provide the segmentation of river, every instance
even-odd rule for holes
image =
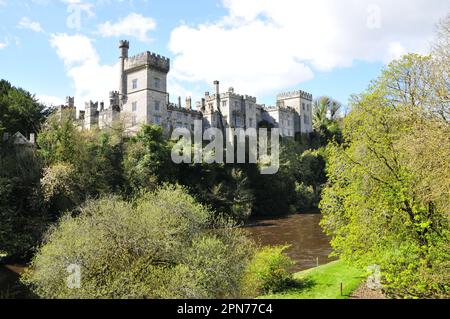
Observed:
[[[298,214],[285,217],[270,219],[257,219],[250,221],[246,227],[250,232],[253,239],[262,245],[292,245],[286,252],[296,263],[294,271],[298,271],[314,267],[331,262],[333,259],[328,257],[332,250],[329,243],[329,239],[323,232],[319,224],[321,218],[321,214]]]

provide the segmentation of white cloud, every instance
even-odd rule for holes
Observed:
[[[23,17],[19,22],[18,24],[18,28],[23,29],[27,29],[31,30],[35,32],[42,32],[44,31],[39,22],[32,21],[28,18],[27,17]]]
[[[39,102],[47,106],[54,106],[63,105],[65,104],[65,100],[59,97],[58,97],[42,94],[36,96]]]
[[[434,24],[449,11],[450,7],[447,0],[435,0],[431,6],[428,0],[363,0],[325,0],[309,1],[287,0],[224,0],[223,3],[229,14],[215,22],[193,26],[181,25],[172,31],[169,47],[175,55],[172,74],[177,80],[198,83],[210,83],[216,79],[233,86],[240,92],[254,94],[267,94],[297,85],[313,77],[313,71],[329,71],[336,68],[349,67],[357,60],[372,62],[377,61],[386,62],[404,52],[415,52],[424,53],[428,51],[429,41],[433,37]]]
[[[156,28],[156,22],[152,18],[146,17],[140,14],[132,13],[115,23],[108,21],[98,26],[98,32],[101,36],[106,37],[114,37],[125,36],[134,37],[140,40],[145,42],[150,40],[148,33]]]
[[[72,79],[75,90],[75,100],[78,107],[84,108],[84,102],[91,100],[96,101],[103,101],[107,102],[109,98],[109,91],[117,90],[118,84],[119,64],[113,65],[104,65],[100,63],[100,59],[92,43],[92,40],[85,36],[79,35],[56,34],[52,36],[50,41],[52,46],[56,49],[57,54],[65,63],[67,70],[67,75]]]
[[[6,41],[4,42],[0,42],[0,50],[6,48],[8,46],[8,42]]]

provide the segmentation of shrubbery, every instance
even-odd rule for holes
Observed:
[[[274,247],[263,247],[254,255],[245,271],[242,282],[242,294],[246,297],[254,297],[262,295],[281,291],[289,286],[293,281],[291,270],[294,263],[288,256],[283,253],[289,246],[276,246]]]
[[[253,253],[253,243],[247,239],[243,230],[234,227],[233,223],[215,216],[207,209],[196,202],[181,186],[167,186],[156,192],[144,194],[141,198],[131,204],[113,196],[89,202],[82,206],[78,215],[66,215],[49,232],[44,242],[31,262],[29,270],[22,279],[38,296],[46,298],[218,298],[239,297],[241,275]],[[80,265],[81,269],[81,287],[77,289],[69,289],[66,282],[69,275],[66,270],[70,264]]]

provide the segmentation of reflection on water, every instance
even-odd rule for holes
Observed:
[[[287,244],[292,246],[285,252],[296,261],[295,271],[311,268],[316,266],[318,261],[319,265],[328,263],[334,259],[328,257],[332,250],[329,243],[329,239],[323,232],[319,224],[321,218],[321,214],[298,214],[282,218],[272,219],[262,219],[252,220],[246,227],[256,241],[262,245],[282,245]]]

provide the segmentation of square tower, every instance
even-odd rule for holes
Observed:
[[[125,116],[131,123],[132,130],[138,130],[139,126],[143,124],[161,124],[159,123],[154,123],[156,119],[167,117],[167,106],[168,102],[167,83],[167,75],[170,70],[170,60],[166,58],[148,51],[131,57],[124,56],[120,58],[124,60],[121,77],[123,84],[123,89],[120,93],[123,97],[121,110]]]
[[[299,91],[284,93],[277,95],[277,106],[283,108],[287,107],[292,108],[295,112],[294,121],[295,133],[307,134],[313,132],[312,121],[312,100],[313,98],[311,94],[300,90]]]

